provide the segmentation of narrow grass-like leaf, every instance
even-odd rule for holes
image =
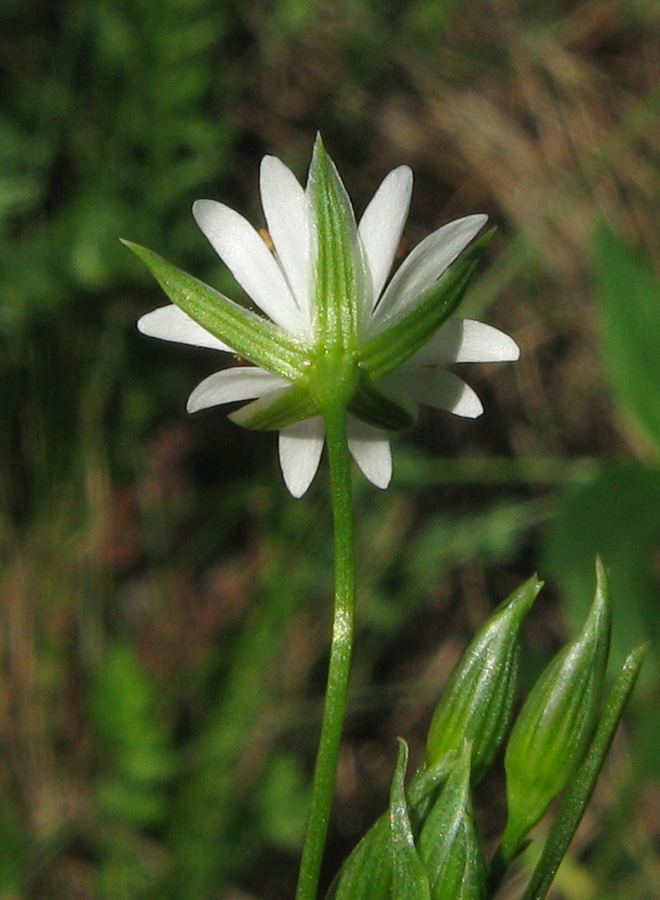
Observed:
[[[603,765],[628,699],[635,685],[642,662],[648,649],[647,645],[641,645],[630,654],[623,666],[610,693],[599,723],[586,755],[567,789],[556,818],[522,900],[544,900],[559,866],[567,851],[586,808]]]
[[[596,290],[599,298],[603,329],[604,361],[617,399],[654,442],[656,451],[660,453],[660,357],[657,351],[658,337],[660,330],[660,282],[648,261],[639,257],[617,234],[602,226],[596,236],[594,260]]]

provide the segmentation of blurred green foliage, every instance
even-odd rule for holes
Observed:
[[[598,471],[584,484],[564,492],[559,499],[556,515],[546,537],[545,555],[548,568],[563,587],[577,616],[589,601],[588,558],[598,552],[610,570],[614,595],[626,599],[616,607],[613,635],[613,654],[619,663],[625,658],[626,646],[637,640],[650,642],[655,664],[649,667],[643,682],[646,689],[641,705],[656,705],[660,686],[658,672],[660,621],[660,600],[657,567],[653,566],[660,542],[660,370],[657,350],[660,333],[660,282],[649,261],[636,254],[624,240],[609,229],[601,228],[597,232],[593,257],[594,278],[601,322],[604,362],[621,415],[625,418],[643,449],[640,460],[603,461]],[[660,775],[660,737],[656,721],[641,714],[645,770]]]
[[[301,505],[289,500],[280,484],[271,435],[246,435],[213,411],[188,421],[183,412],[186,391],[214,366],[213,354],[159,346],[135,335],[133,321],[163,299],[117,238],[138,240],[220,289],[237,291],[194,227],[189,206],[200,196],[218,197],[258,222],[257,165],[262,153],[275,152],[303,176],[315,131],[320,128],[360,210],[388,169],[404,161],[415,168],[416,186],[408,237],[412,243],[449,218],[485,209],[500,228],[491,269],[465,307],[515,334],[524,351],[515,370],[473,375],[488,412],[477,424],[428,415],[409,441],[397,440],[394,486],[383,496],[357,480],[361,627],[326,883],[366,827],[386,807],[397,734],[405,734],[414,755],[450,664],[497,601],[538,566],[577,609],[599,548],[611,571],[613,602],[625,647],[657,630],[657,362],[653,338],[657,317],[658,87],[651,63],[660,54],[657,4],[520,2],[270,2],[106,0],[5,1],[0,14],[0,626],[2,637],[0,793],[0,899],[123,898],[291,897],[323,688],[331,573],[329,526],[321,479]],[[610,824],[599,815],[558,883],[565,900],[655,897],[659,830],[636,798],[658,796],[650,750],[629,781],[625,746],[607,783]],[[532,626],[526,677],[565,636],[560,614],[550,604]],[[605,324],[603,363],[591,327],[595,308]],[[646,666],[647,704],[656,704],[658,668]],[[584,858],[599,826],[605,831],[593,860]],[[590,254],[594,228],[605,220],[594,262]],[[626,416],[614,414],[608,382]],[[539,542],[545,537],[547,563],[538,564]]]

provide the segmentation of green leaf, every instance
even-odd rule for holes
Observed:
[[[156,715],[153,685],[137,659],[134,648],[126,644],[114,644],[109,647],[91,695],[92,715],[96,733],[105,751],[106,770],[98,780],[95,799],[98,811],[125,822],[142,825],[153,825],[162,821],[167,811],[167,787],[175,772],[175,760],[169,745],[168,734]]]
[[[570,488],[561,497],[556,514],[545,537],[543,565],[562,588],[569,609],[576,622],[583,617],[590,602],[593,558],[598,554],[607,568],[612,595],[622,600],[613,607],[612,660],[619,667],[627,656],[628,648],[650,640],[655,655],[660,651],[660,610],[657,581],[653,574],[653,555],[660,539],[660,472],[633,462],[617,462],[606,467],[587,484]]]
[[[660,283],[649,263],[637,256],[623,240],[604,226],[597,232],[594,256],[596,290],[602,315],[604,360],[617,400],[635,419],[660,452],[660,355],[658,348],[660,329]]]
[[[544,900],[559,866],[568,849],[586,808],[603,765],[625,707],[636,682],[647,648],[643,644],[629,655],[612,688],[596,731],[587,753],[571,782],[563,799],[556,818],[522,900]]]
[[[550,803],[566,786],[583,757],[597,720],[609,650],[611,619],[608,589],[602,564],[597,560],[597,586],[591,610],[580,636],[560,652],[543,672],[530,693],[516,721],[508,743],[505,758],[507,793],[508,821],[502,841],[502,855],[505,862],[510,862],[518,852],[526,835],[546,811]]]
[[[20,896],[22,890],[21,886],[26,847],[30,846],[34,839],[28,840],[24,832],[25,824],[10,794],[6,791],[0,810],[0,897],[7,898]]]
[[[465,740],[472,741],[472,764],[473,778],[479,781],[489,767],[500,745],[508,726],[513,703],[516,683],[518,655],[518,636],[520,627],[543,583],[534,577],[526,582],[497,609],[475,637],[459,661],[441,698],[432,720],[427,741],[426,755],[429,766],[435,765],[449,751],[459,751]]]
[[[361,364],[375,382],[394,370],[425,345],[451,314],[460,302],[475,272],[482,255],[493,235],[492,231],[475,242],[473,246],[464,252],[459,259],[429,292],[427,297],[409,314],[363,345],[360,354]]]
[[[399,738],[399,750],[396,768],[392,782],[390,796],[390,824],[391,846],[393,858],[392,900],[431,900],[428,879],[414,842],[404,785],[404,781],[408,758],[408,748],[406,742]]]
[[[309,804],[309,789],[298,757],[291,753],[283,752],[271,759],[264,774],[256,799],[259,821],[263,832],[271,843],[278,847],[291,852],[297,851],[303,839]]]
[[[209,332],[228,344],[234,351],[257,365],[293,381],[304,381],[307,358],[304,345],[295,340],[267,319],[241,306],[200,281],[169,263],[157,254],[136,244],[124,240],[123,243],[137,255],[149,269],[170,299]]]

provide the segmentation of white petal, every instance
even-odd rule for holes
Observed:
[[[281,431],[279,437],[279,452],[280,462],[285,483],[293,497],[300,498],[307,490],[317,472],[323,447],[325,431],[323,419],[318,416],[300,422]]]
[[[413,181],[412,170],[406,166],[401,166],[389,173],[383,181],[365,210],[358,227],[359,233],[363,243],[371,276],[373,293],[371,307],[372,309],[380,295],[393,263],[409,210]]]
[[[514,361],[520,357],[520,350],[515,340],[493,326],[475,320],[454,318],[448,321],[421,350],[408,360],[406,365],[423,365],[453,362],[491,362]]]
[[[305,192],[295,176],[277,157],[265,156],[262,161],[260,172],[260,190],[264,212],[270,236],[298,307],[310,323],[310,289],[309,232]]]
[[[142,316],[137,323],[138,330],[146,335],[169,341],[225,351],[233,352],[231,348],[200,325],[176,305],[171,304],[156,309]]]
[[[475,419],[483,413],[483,407],[476,393],[460,378],[453,373],[441,369],[429,368],[410,368],[406,365],[382,380],[383,386],[402,393],[419,403],[447,410],[458,416]]]
[[[209,200],[199,200],[193,204],[193,213],[198,225],[216,252],[223,260],[241,286],[256,304],[277,324],[295,336],[305,337],[305,323],[277,261],[257,231],[243,216],[221,203]]]
[[[257,367],[234,367],[217,372],[204,379],[192,392],[187,403],[187,411],[191,413],[214,406],[237,401],[249,400],[261,397],[289,385],[287,380]]]
[[[385,432],[353,418],[349,416],[348,423],[348,441],[351,454],[367,479],[377,487],[384,489],[389,485],[392,473],[392,458],[389,440]]]
[[[421,242],[409,255],[395,274],[374,311],[369,331],[370,336],[378,333],[394,321],[411,311],[414,306],[424,298],[426,292],[456,259],[487,221],[487,215],[472,215],[447,224],[434,232]]]

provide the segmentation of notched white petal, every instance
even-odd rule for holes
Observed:
[[[385,432],[349,416],[348,421],[348,443],[351,454],[365,477],[375,486],[384,489],[389,485],[392,474],[392,458],[389,440]]]
[[[260,171],[260,190],[267,226],[280,263],[297,304],[307,323],[311,323],[310,304],[310,243],[305,192],[295,176],[277,157],[265,156],[262,161]]]
[[[287,380],[257,367],[234,367],[214,373],[202,381],[192,392],[187,403],[187,412],[192,413],[211,407],[238,401],[250,400],[261,397],[288,386]]]
[[[169,341],[229,352],[233,352],[232,348],[216,337],[196,322],[186,313],[176,305],[171,304],[156,309],[142,316],[137,323],[138,330],[145,335]]]
[[[408,214],[413,184],[413,175],[409,166],[401,166],[389,173],[383,181],[365,210],[358,227],[359,233],[362,240],[372,283],[372,294],[368,311],[372,310],[381,293],[392,266]]]
[[[449,320],[417,354],[410,358],[407,365],[417,364],[422,365],[441,363],[466,362],[493,362],[516,361],[520,355],[520,349],[515,340],[497,328],[475,320],[454,318]]]
[[[228,267],[237,281],[251,298],[271,320],[293,335],[303,339],[307,337],[306,324],[277,261],[256,229],[240,214],[221,203],[209,200],[199,200],[194,203],[193,212],[196,222],[212,246]]]
[[[406,364],[396,372],[382,380],[383,385],[394,391],[399,392],[422,404],[446,410],[456,415],[467,418],[478,418],[483,412],[483,406],[476,393],[463,380],[453,373],[431,367],[423,368],[411,368]]]
[[[281,468],[286,486],[294,498],[302,497],[310,485],[318,469],[324,441],[325,431],[323,420],[319,415],[286,428],[281,431],[279,437],[279,453]]]
[[[487,216],[480,214],[466,217],[447,224],[431,234],[412,251],[395,274],[374,311],[369,331],[370,336],[377,333],[412,310],[426,296],[426,292],[441,276],[473,239],[487,221]]]

